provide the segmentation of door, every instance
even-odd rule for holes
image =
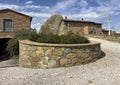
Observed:
[[[13,32],[12,21],[12,19],[4,19],[3,24],[3,31],[6,32]]]

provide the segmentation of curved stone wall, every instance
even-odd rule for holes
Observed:
[[[22,40],[20,41],[19,42],[19,65],[20,67],[35,68],[47,68],[64,67],[78,65],[88,63],[94,61],[100,57],[101,56],[101,52],[100,43],[95,42],[91,41],[91,43],[83,44],[49,44],[33,42],[28,40]]]

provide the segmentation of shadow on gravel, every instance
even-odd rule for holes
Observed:
[[[105,52],[103,51],[101,51],[101,56],[97,59],[100,59],[106,56]]]

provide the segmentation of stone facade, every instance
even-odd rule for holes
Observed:
[[[93,34],[98,35],[103,34],[102,29],[102,24],[100,23],[98,23],[90,21],[80,20],[76,20],[64,19],[64,21],[66,25],[68,30],[76,34],[76,33],[79,34],[85,34],[83,35]]]
[[[31,23],[32,17],[29,16],[18,12],[14,11],[10,9],[2,9],[4,10],[0,10],[0,38],[4,33],[5,36],[3,37],[8,36],[12,37],[14,34],[14,32],[16,32],[23,29],[28,30],[32,29],[31,28]],[[12,30],[14,31],[6,32],[8,31],[4,31],[4,20],[7,19],[12,20]]]
[[[77,65],[84,64],[94,61],[100,57],[101,56],[101,52],[100,43],[94,42],[89,43],[85,44],[48,44],[38,43],[26,40],[21,40],[23,41],[19,41],[19,65],[20,67],[33,68],[50,68],[61,67],[65,67]]]

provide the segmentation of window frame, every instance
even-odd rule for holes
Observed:
[[[5,18],[4,20],[3,18],[3,32],[9,32],[7,33],[12,32],[14,31],[13,26],[13,19],[9,18]],[[8,31],[6,30],[5,29],[5,20],[11,20],[11,24],[12,22],[11,27],[10,29],[12,29]]]

